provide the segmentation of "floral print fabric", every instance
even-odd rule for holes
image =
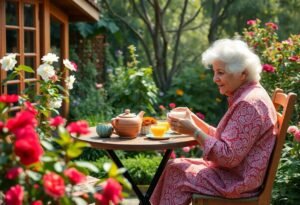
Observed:
[[[203,143],[203,159],[189,159],[183,158],[170,161],[161,177],[159,182],[151,198],[152,205],[174,205],[189,204],[193,193],[199,193],[230,198],[247,197],[252,196],[257,194],[264,178],[270,156],[275,142],[276,128],[276,112],[272,102],[266,91],[258,83],[247,83],[239,88],[229,99],[229,108],[216,128],[211,127],[209,134],[211,136]]]

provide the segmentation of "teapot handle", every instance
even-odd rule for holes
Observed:
[[[112,118],[111,123],[114,129],[115,129],[117,121],[119,120],[115,118]]]

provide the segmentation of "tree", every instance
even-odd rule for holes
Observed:
[[[111,2],[103,0],[107,9],[109,10],[112,15],[127,26],[137,37],[145,52],[147,61],[152,67],[154,71],[153,74],[154,80],[157,86],[161,91],[165,92],[170,88],[173,76],[183,68],[183,63],[193,58],[185,56],[181,51],[180,47],[182,46],[181,41],[184,32],[201,26],[201,24],[195,24],[197,18],[203,9],[197,1],[186,0],[173,2],[175,1],[168,0],[163,3],[158,0],[130,0],[130,7],[136,16],[143,23],[138,26],[143,26],[144,30],[138,28],[130,22],[128,18],[119,15],[114,9]]]

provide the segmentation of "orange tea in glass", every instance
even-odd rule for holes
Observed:
[[[156,123],[158,124],[156,125],[163,126],[164,126],[166,130],[166,132],[168,132],[170,128],[170,124],[166,121],[161,121]]]
[[[166,131],[166,127],[162,125],[151,125],[150,130],[154,137],[163,137],[163,135],[164,135]]]

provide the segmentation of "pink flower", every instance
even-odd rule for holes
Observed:
[[[17,139],[14,144],[14,151],[16,155],[20,158],[20,162],[25,165],[31,165],[31,164],[39,162],[40,159],[43,153],[43,150],[40,143],[37,139],[31,138],[23,138],[21,139]]]
[[[300,57],[298,56],[292,56],[288,58],[289,60],[293,62],[297,62],[300,61]]]
[[[289,126],[287,130],[287,131],[289,134],[293,134],[298,130],[297,126]]]
[[[10,179],[11,180],[16,178],[20,175],[19,174],[23,172],[23,169],[20,167],[14,167],[10,169],[9,169],[6,174],[5,177],[6,179]]]
[[[50,119],[49,122],[50,126],[57,127],[61,125],[64,125],[66,121],[63,117],[59,116],[57,116],[55,117]]]
[[[69,168],[64,171],[64,175],[67,176],[72,184],[77,184],[85,181],[86,180],[86,176],[82,173],[77,170],[78,169],[73,168]]]
[[[199,118],[203,120],[205,119],[205,115],[200,112],[197,112],[196,114],[198,118]]]
[[[96,200],[97,204],[106,205],[115,204],[113,205],[119,204],[119,203],[122,199],[122,187],[115,179],[109,178],[106,182],[103,188],[103,190],[101,194],[96,193],[94,196]]]
[[[300,130],[297,130],[294,134],[294,140],[298,142],[300,142]]]
[[[249,26],[254,25],[256,24],[256,20],[248,20],[247,23],[247,25],[251,25]]]
[[[24,196],[24,191],[22,186],[18,185],[12,187],[6,192],[5,197],[5,199],[6,205],[22,205],[22,203]]]
[[[170,158],[175,159],[176,157],[176,153],[173,151],[172,150],[170,157]]]
[[[0,102],[7,103],[14,103],[18,101],[19,97],[19,96],[14,94],[10,95],[4,94],[0,96]]]
[[[176,107],[176,104],[174,103],[170,103],[169,106],[172,110],[173,109]]]
[[[182,148],[183,152],[187,153],[190,152],[190,147],[186,146],[188,147],[184,147]]]
[[[162,105],[159,106],[160,110],[162,110],[163,111],[167,109]]]
[[[272,65],[268,64],[264,64],[263,67],[263,71],[271,73],[274,73],[275,71],[275,69]]]
[[[64,196],[65,192],[65,186],[63,178],[59,175],[55,173],[51,172],[47,172],[43,177],[43,180],[44,184],[43,184],[45,192],[50,196],[51,196],[56,199],[60,198],[60,197]]]
[[[29,205],[43,205],[43,202],[40,200],[36,201],[34,201]]]
[[[70,123],[67,127],[67,129],[70,133],[74,133],[78,135],[84,134],[88,134],[89,132],[89,126],[87,122],[83,120],[81,120],[79,121]]]
[[[78,67],[76,63],[72,61],[71,62],[71,63],[73,66],[76,73],[78,71]]]
[[[272,22],[268,22],[264,24],[266,25],[265,26],[273,30],[278,30],[278,25]]]

